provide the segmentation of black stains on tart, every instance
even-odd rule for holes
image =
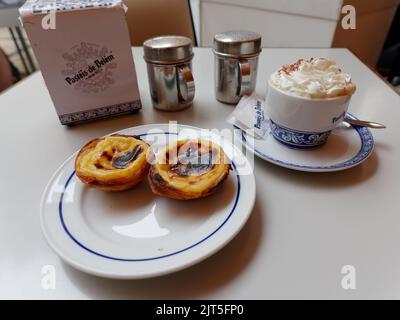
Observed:
[[[120,155],[119,149],[113,146],[111,155],[109,151],[103,151],[97,161],[94,165],[97,169],[110,170],[112,168],[106,168],[102,163],[103,161],[110,162],[113,168],[118,169],[124,169],[128,167],[133,161],[135,161],[140,154],[144,149],[138,144],[133,150],[129,150],[124,152]]]
[[[104,166],[101,164],[97,162],[97,163],[94,164],[97,169],[104,169]]]
[[[151,165],[149,177],[149,181],[152,191],[156,194],[178,200],[190,200],[205,197],[215,192],[223,183],[229,175],[230,167],[229,161],[226,157],[221,147],[211,141],[203,140],[182,140],[176,142],[176,145],[172,145],[166,148],[156,159]]]
[[[216,150],[212,149],[208,151],[202,153],[201,149],[202,147],[201,143],[194,144],[190,144],[186,149],[182,147],[178,148],[178,152],[177,163],[170,165],[170,171],[175,174],[182,177],[195,176],[199,176],[213,169],[215,160]],[[168,153],[166,156],[170,159]]]
[[[138,156],[141,152],[143,148],[139,145],[137,145],[133,150],[124,152],[123,154],[118,156],[114,155],[111,160],[112,164],[113,167],[119,169],[123,169],[129,166],[129,164],[136,160]]]
[[[161,175],[157,173],[157,174],[154,175],[154,178],[155,182],[161,186],[167,185],[166,184],[165,180],[161,177]]]
[[[132,188],[147,176],[150,166],[146,156],[150,146],[139,137],[133,136],[116,134],[114,135],[94,139],[86,144],[82,148],[79,152],[75,160],[75,168],[78,178],[89,187],[100,189],[106,191],[123,191]],[[98,147],[100,142],[108,139],[111,141],[106,143],[104,148]],[[114,139],[121,137],[125,139]],[[95,154],[91,152],[95,149]],[[127,147],[132,145],[134,147]]]
[[[178,162],[177,164],[173,165],[170,167],[170,171],[182,177],[193,176],[198,176],[203,174],[211,170],[215,166],[212,163],[211,157],[209,161],[210,162],[203,164],[205,163],[199,163],[199,161],[192,163],[193,162],[183,163]]]
[[[100,158],[104,158],[108,161],[111,161],[113,157],[113,154],[110,155],[107,151],[103,151],[101,154]]]

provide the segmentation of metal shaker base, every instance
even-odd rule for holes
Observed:
[[[236,102],[232,102],[224,101],[220,99],[216,98],[216,100],[222,103],[230,105],[236,105],[240,100],[240,99]]]
[[[173,112],[177,112],[182,111],[187,109],[193,105],[193,103],[189,104],[185,106],[183,106],[179,108],[169,109],[160,108],[154,105],[153,104],[153,108],[157,110],[158,111]]]

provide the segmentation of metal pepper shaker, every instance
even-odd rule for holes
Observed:
[[[170,111],[176,111],[184,109],[192,104],[195,93],[195,87],[193,78],[191,61],[193,57],[192,40],[189,38],[181,36],[161,36],[146,40],[143,45],[144,47],[144,58],[147,63],[147,68],[151,97],[153,105],[156,109]]]
[[[249,31],[228,31],[219,33],[214,36],[214,44],[213,49],[215,56],[215,87],[216,99],[224,103],[235,104],[240,100],[241,96],[251,94],[255,89],[257,75],[258,57],[261,51],[261,35],[257,33]]]

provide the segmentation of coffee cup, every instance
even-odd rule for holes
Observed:
[[[296,64],[285,66],[286,73],[280,69],[269,79],[266,98],[266,112],[270,120],[270,127],[272,135],[277,141],[286,146],[297,149],[310,149],[324,144],[331,133],[343,119],[348,109],[352,94],[356,90],[347,74],[343,74],[330,59],[323,67],[327,67],[330,71],[326,73],[331,75],[326,76],[319,70],[315,70],[315,75],[309,64],[314,60],[299,60]],[[303,62],[308,64],[303,74],[292,75],[296,72],[302,72],[301,66]],[[277,72],[282,73],[282,81],[277,79]],[[332,86],[332,81],[329,76],[337,82],[336,87]],[[321,78],[322,85],[318,88],[318,78]],[[293,76],[293,88],[289,87]],[[303,84],[309,83],[301,87],[296,81]],[[324,81],[330,84],[324,88]],[[313,80],[308,81],[307,76]]]

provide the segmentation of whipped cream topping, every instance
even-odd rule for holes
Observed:
[[[341,71],[341,70],[334,60],[323,58],[311,58],[308,60],[301,59],[292,64],[284,66],[273,73],[270,78],[270,83],[275,87],[283,91],[304,97],[315,98],[329,98],[353,94],[357,87],[352,83],[350,75]]]

